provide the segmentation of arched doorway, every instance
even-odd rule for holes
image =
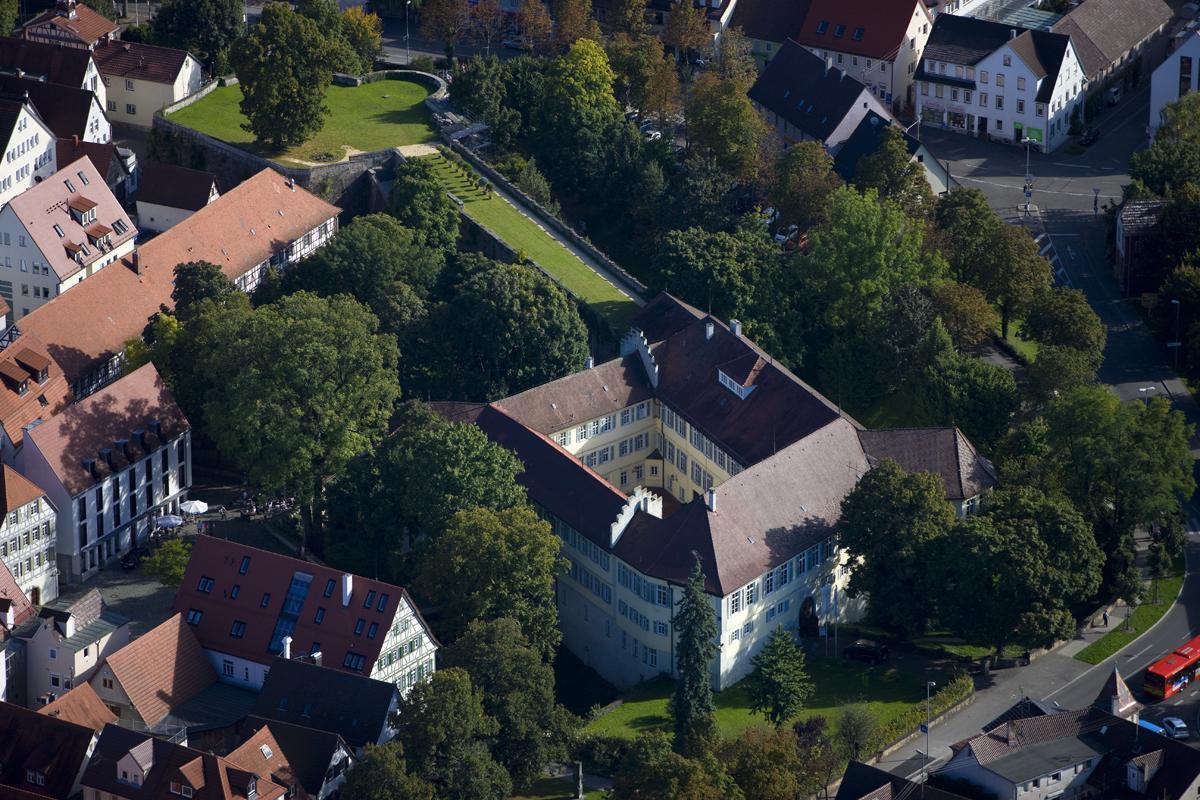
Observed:
[[[40,607],[41,605],[40,588],[35,587],[30,590],[29,594],[29,598],[32,604],[32,605]]]
[[[809,636],[816,637],[819,633],[819,621],[816,612],[815,600],[811,596],[804,599],[800,606],[798,631],[800,636]]]

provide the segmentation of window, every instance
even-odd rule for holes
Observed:
[[[740,629],[735,628],[731,631],[730,638],[731,643],[736,642],[740,639]]]
[[[365,663],[365,656],[353,653],[347,653],[343,663],[343,667],[357,671],[361,671]]]
[[[136,110],[136,104],[126,104],[126,113],[129,115],[136,115],[137,111]]]
[[[863,27],[859,27],[854,30],[852,37],[855,41],[862,41],[865,32]]]
[[[1035,103],[1035,115],[1038,117],[1043,117],[1045,113],[1045,105],[1042,103]]]
[[[354,631],[354,635],[361,635],[366,625],[365,619],[359,618],[355,625]]]
[[[233,638],[243,638],[246,630],[246,623],[243,621],[235,620],[232,625],[230,635]]]
[[[194,626],[199,624],[203,616],[203,612],[197,609],[193,608],[188,611],[186,619],[187,623]]]
[[[1010,54],[1003,54],[1003,65],[1008,68],[1012,63]]]
[[[77,176],[84,185],[89,185],[89,180],[86,176],[82,171],[78,171]]]
[[[240,575],[246,575],[250,564],[251,558],[250,556],[243,556],[241,560],[240,565],[238,571]]]
[[[318,607],[315,613],[314,618],[314,624],[321,624],[324,618],[325,614],[325,607]]]
[[[1005,77],[1004,73],[997,73],[995,83],[997,87],[1005,87]]]
[[[270,598],[271,596],[269,592],[264,592],[260,604],[260,608],[267,608],[270,602]]]
[[[823,35],[828,29],[829,24],[827,20],[822,20],[818,22],[816,29],[816,33],[819,35]]]
[[[751,621],[744,624],[742,630],[742,636],[747,637],[752,632],[755,624]]]
[[[1023,114],[1025,110],[1025,101],[1019,98],[1016,102],[1016,110],[1018,114]]]
[[[834,34],[833,34],[835,38],[840,38],[844,35],[845,29],[845,24],[837,24],[834,29]]]
[[[197,589],[200,593],[210,594],[214,586],[214,579],[207,576],[201,576]]]
[[[733,614],[739,613],[742,609],[743,596],[741,588],[732,594],[730,598],[730,613]]]
[[[374,602],[376,597],[376,590],[368,590],[364,601],[363,608],[370,608]]]
[[[1026,87],[1026,82],[1024,77],[1018,75],[1017,82],[1017,87],[1019,91],[1024,91]]]
[[[748,607],[752,605],[756,602],[758,595],[758,586],[757,582],[753,582],[747,586],[745,590],[745,594],[746,606]]]
[[[132,80],[126,78],[125,83],[125,87],[126,91],[134,91],[134,85]]]
[[[367,639],[374,639],[377,634],[379,626],[377,622],[372,622],[369,626],[367,632]]]
[[[323,594],[324,597],[328,598],[332,596],[336,583],[334,579],[329,579],[326,584]]]
[[[1001,111],[1004,107],[1004,95],[995,95],[995,108]]]
[[[666,622],[659,621],[655,621],[654,625],[655,633],[661,636],[669,636],[669,628]]]
[[[235,600],[240,592],[240,585],[235,584],[231,587],[230,594],[230,598]]]
[[[1180,59],[1178,96],[1182,97],[1192,90],[1192,81],[1193,59],[1187,56],[1181,56]]]
[[[929,83],[922,81],[920,84],[921,92],[922,96],[929,96]]]
[[[223,675],[226,677],[233,677],[234,673],[234,666],[231,660],[227,659],[223,660],[222,669]]]
[[[985,70],[981,70],[979,74],[979,79],[980,83],[987,84],[989,81],[989,73]]]

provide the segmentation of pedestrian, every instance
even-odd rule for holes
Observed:
[[[1109,624],[1109,615],[1107,610],[1104,610],[1102,615],[1103,623],[1103,627],[1107,628]]]

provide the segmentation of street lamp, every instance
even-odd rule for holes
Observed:
[[[409,9],[412,4],[412,0],[406,0],[405,13],[406,30],[405,34],[406,52],[406,66],[411,66],[411,53],[409,31]]]
[[[1178,372],[1179,351],[1181,347],[1180,328],[1180,314],[1181,304],[1179,299],[1172,299],[1171,302],[1175,310],[1175,340],[1167,345],[1174,349],[1174,369]]]
[[[926,718],[925,731],[926,743],[923,785],[928,779],[928,769],[931,755],[930,750],[931,703],[931,689],[937,686],[935,681],[926,681],[926,691],[927,695],[926,702]]]
[[[1039,141],[1027,136],[1022,138],[1021,143],[1025,145],[1026,153],[1026,164],[1025,185],[1024,190],[1027,209],[1032,196],[1033,177],[1030,171],[1030,145]]]
[[[1140,387],[1138,390],[1148,408],[1152,394],[1158,388],[1155,386],[1148,386],[1144,387]]]

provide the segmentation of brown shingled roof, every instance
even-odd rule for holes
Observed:
[[[187,701],[217,681],[217,676],[204,650],[179,613],[108,657],[107,664],[144,723],[150,726],[155,725],[175,707]]]
[[[11,370],[5,364],[16,368],[15,374],[24,379],[27,388],[23,395],[19,389],[23,381],[10,379],[0,380],[0,423],[6,435],[16,448],[22,445],[28,428],[50,418],[62,410],[71,402],[72,398],[63,370],[53,359],[49,359],[46,381],[38,382],[39,374],[21,367],[17,353],[28,351],[43,355],[49,354],[46,345],[36,336],[27,332],[21,332],[14,343],[0,351],[0,369],[6,373]]]
[[[4,515],[41,497],[45,497],[45,492],[29,479],[6,464],[0,470],[0,485],[2,485],[3,506],[0,510],[0,514]]]
[[[958,428],[907,428],[872,430],[863,430],[859,433],[864,448],[873,461],[892,460],[908,472],[932,472],[942,478],[946,488],[946,498],[952,500],[964,500],[975,496],[997,484],[997,477],[994,466],[979,453]]]
[[[136,201],[196,211],[206,206],[216,184],[216,177],[213,173],[155,161],[141,161],[141,173],[136,194]]]
[[[116,723],[118,718],[103,702],[87,682],[79,684],[53,702],[38,709],[38,713],[67,721],[99,731],[107,724]]]
[[[119,28],[116,23],[86,6],[72,2],[75,19],[65,16],[56,8],[51,8],[29,21],[23,26],[22,35],[27,38],[36,38],[39,34],[33,29],[48,25],[69,34],[78,42],[89,45],[93,44],[106,35],[114,34]]]
[[[19,789],[32,790],[45,797],[66,798],[70,796],[77,777],[88,756],[88,751],[96,735],[92,729],[69,722],[40,714],[7,702],[0,702],[0,786],[12,786]],[[27,769],[42,773],[44,780],[43,785],[36,785],[26,780]]]
[[[740,0],[734,9],[729,27],[741,29],[744,34],[752,39],[780,43],[800,31],[811,4],[812,0]]]
[[[8,70],[21,70],[33,77],[44,78],[47,82],[76,87],[83,87],[91,55],[86,49],[46,43],[9,36],[0,36],[0,66]]]
[[[630,405],[653,397],[653,391],[646,379],[646,373],[637,355],[631,355],[604,363],[498,401],[497,405],[524,425],[540,433],[550,434],[603,415],[614,413]]]
[[[126,41],[102,41],[95,48],[92,54],[101,75],[145,80],[159,83],[174,84],[188,57],[187,51],[173,48]]]
[[[798,30],[786,32],[795,42],[808,47],[855,54],[871,58],[889,60],[896,59],[898,50],[907,46],[907,32],[916,12],[928,21],[929,16],[923,5],[915,0],[812,0],[808,13]]]
[[[268,778],[275,783],[286,788],[295,787],[295,793],[291,796],[299,800],[306,800],[309,796],[297,778],[296,771],[288,761],[283,749],[274,737],[270,726],[278,723],[271,723],[262,727],[236,749],[225,757],[228,763],[243,770]]]

